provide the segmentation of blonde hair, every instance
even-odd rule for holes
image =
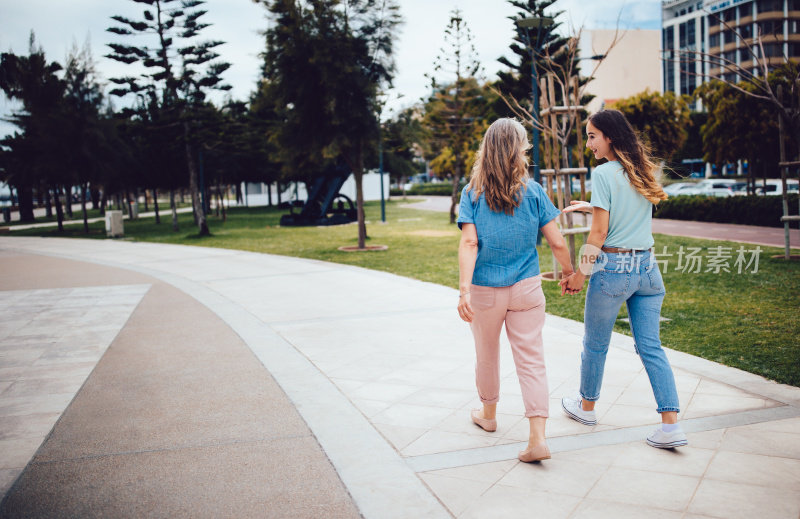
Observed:
[[[611,109],[598,111],[587,120],[611,141],[611,149],[623,168],[632,187],[649,201],[655,205],[668,198],[661,185],[654,176],[659,167],[652,158],[646,145],[640,140],[622,112]]]
[[[528,164],[526,152],[530,147],[525,129],[520,122],[510,118],[503,118],[495,121],[485,132],[472,169],[469,187],[476,201],[483,192],[487,204],[492,211],[513,215],[514,211],[519,205],[528,180]]]

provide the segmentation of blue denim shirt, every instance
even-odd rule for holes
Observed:
[[[529,180],[521,202],[512,215],[492,211],[487,204],[483,192],[476,201],[466,185],[463,189],[457,222],[460,229],[463,223],[470,223],[476,226],[478,241],[478,253],[472,283],[481,286],[501,287],[510,286],[524,279],[539,275],[540,271],[536,242],[538,230],[560,214],[559,210],[554,206],[541,186],[533,180]]]

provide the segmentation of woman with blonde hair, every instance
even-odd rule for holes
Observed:
[[[573,271],[565,242],[554,220],[560,214],[539,184],[528,178],[526,152],[529,148],[526,130],[518,121],[506,118],[496,121],[487,129],[480,146],[469,183],[462,191],[458,222],[462,234],[459,247],[459,294],[458,310],[460,317],[471,325],[476,351],[476,386],[483,408],[471,411],[472,422],[491,433],[497,430],[496,408],[499,397],[499,342],[501,329],[504,323],[518,374],[526,416],[529,420],[530,432],[527,449],[519,453],[519,459],[528,462],[551,458],[545,438],[545,425],[549,410],[549,396],[545,368],[542,334],[545,316],[545,304],[536,245],[540,228],[566,275]]]
[[[590,427],[597,423],[594,407],[600,395],[606,357],[614,324],[622,304],[626,303],[636,349],[647,372],[663,424],[647,437],[647,443],[653,447],[670,448],[687,445],[687,439],[677,422],[679,403],[673,373],[660,342],[659,333],[660,312],[665,293],[664,283],[651,249],[654,243],[651,229],[652,207],[668,197],[654,176],[657,167],[624,115],[616,110],[602,110],[589,117],[587,124],[587,145],[602,164],[593,170],[591,203],[577,202],[565,211],[579,210],[593,212],[592,225],[581,259],[579,269],[560,283],[568,293],[578,293],[582,288],[586,277],[591,276],[586,297],[584,319],[585,330],[581,360],[580,394],[576,398],[566,397],[562,399],[562,407],[567,416]]]

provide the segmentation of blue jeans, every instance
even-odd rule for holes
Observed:
[[[581,397],[587,401],[595,401],[599,399],[606,357],[613,328],[622,303],[626,303],[637,353],[640,357],[648,375],[657,405],[657,412],[679,411],[679,403],[673,373],[661,344],[659,336],[660,322],[660,312],[665,293],[664,283],[656,262],[651,260],[651,251],[634,253],[602,253],[597,260],[587,291],[584,320],[585,330],[581,360]]]

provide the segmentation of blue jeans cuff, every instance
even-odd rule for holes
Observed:
[[[665,407],[661,408],[658,408],[657,411],[658,413],[669,412],[680,412],[680,409],[676,407]]]

